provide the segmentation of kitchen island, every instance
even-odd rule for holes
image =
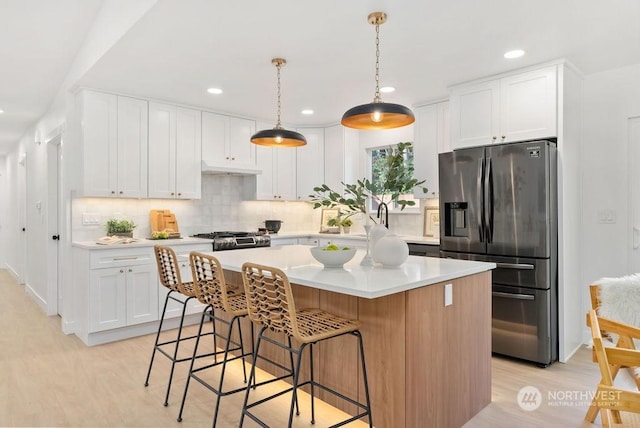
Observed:
[[[491,401],[491,271],[496,264],[411,256],[399,268],[365,267],[359,265],[366,252],[360,249],[354,258],[341,269],[326,269],[311,256],[308,245],[289,245],[212,253],[221,262],[228,283],[241,286],[241,266],[246,261],[278,267],[286,273],[292,285],[297,308],[318,307],[341,316],[361,320],[375,427],[460,427]],[[348,395],[364,399],[358,367],[357,342],[346,336],[314,346],[314,372],[318,380]],[[273,359],[288,365],[288,357],[282,350],[265,346],[264,351]],[[350,405],[335,401],[333,397],[319,394],[320,398],[352,414],[356,410]],[[451,304],[445,306],[445,287],[451,290]],[[281,373],[264,366],[275,374]]]

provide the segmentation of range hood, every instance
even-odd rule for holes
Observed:
[[[201,165],[201,169],[203,174],[207,174],[244,175],[258,175],[263,173],[262,169],[242,166],[233,166],[217,164],[212,164],[202,161]]]

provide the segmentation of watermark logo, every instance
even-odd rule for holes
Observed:
[[[517,397],[517,401],[520,408],[526,411],[533,411],[539,408],[542,403],[542,395],[539,389],[533,386],[525,386],[519,390]]]

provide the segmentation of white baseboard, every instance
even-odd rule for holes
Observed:
[[[25,285],[25,289],[28,295],[30,295],[35,302],[36,302],[43,312],[47,315],[47,305],[45,300],[37,293],[35,291],[27,282]]]

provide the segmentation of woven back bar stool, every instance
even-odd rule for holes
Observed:
[[[246,389],[240,425],[242,427],[245,415],[263,427],[268,426],[249,410],[287,392],[292,391],[288,427],[293,425],[294,402],[297,407],[297,389],[310,384],[311,404],[311,423],[315,424],[315,388],[318,387],[358,407],[360,413],[332,426],[338,427],[368,416],[369,426],[373,427],[362,337],[359,330],[360,321],[346,319],[316,308],[298,310],[295,305],[290,282],[282,270],[272,267],[250,263],[245,263],[242,268],[242,274],[249,315],[252,322],[261,325],[255,348],[254,359],[249,379],[249,384],[253,380],[261,342],[266,341],[296,354],[292,387],[249,404],[251,388]],[[313,345],[318,342],[338,337],[343,335],[353,335],[358,341],[366,403],[359,402],[315,381],[313,366]],[[310,379],[302,383],[299,378],[303,351],[309,347]],[[264,335],[267,330],[284,333],[288,338],[287,345]],[[290,345],[292,337],[300,345],[295,348]]]
[[[184,317],[188,302],[196,297],[192,282],[182,282],[180,272],[178,259],[172,248],[164,246],[156,245],[154,249],[160,282],[165,287],[169,290],[166,296],[158,328],[145,382],[145,387],[149,385],[149,381],[156,352],[159,352],[171,361],[171,367],[165,399],[164,406],[167,406],[174,372],[175,364],[179,362],[188,361],[191,357],[178,358],[178,352],[180,343],[187,340],[194,339],[195,335],[182,337]],[[169,300],[172,300],[182,305],[182,309],[179,326],[176,338],[161,342],[161,332]],[[169,350],[164,350],[170,345],[174,347]]]
[[[240,320],[247,315],[247,308],[246,299],[241,288],[227,286],[222,269],[219,262],[215,257],[192,251],[189,256],[194,283],[194,288],[197,299],[202,303],[207,305],[203,311],[194,349],[188,376],[186,382],[179,414],[177,420],[181,422],[189,385],[192,378],[217,395],[212,426],[216,426],[221,397],[243,391],[245,387],[236,388],[223,391],[223,387],[227,363],[238,359],[242,359],[244,382],[248,382],[245,364],[245,359],[253,354],[253,330],[250,349],[245,351]],[[210,354],[214,357],[212,362],[208,362],[199,367],[194,368],[196,357],[205,320],[213,320],[213,335],[224,340],[224,349]],[[222,364],[218,385],[213,386],[204,380],[198,373]],[[216,321],[227,326],[227,334],[223,335],[216,331]],[[226,318],[220,317],[222,312],[231,317],[230,321]],[[238,339],[233,339],[234,326],[238,334]],[[217,359],[222,354],[222,360]]]

